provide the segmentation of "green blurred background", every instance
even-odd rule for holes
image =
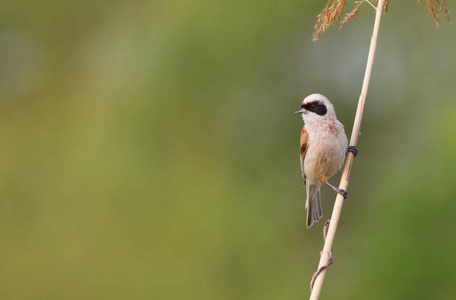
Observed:
[[[309,281],[317,266],[322,245],[322,220],[307,231],[305,224],[305,197],[299,163],[299,136],[303,121],[293,113],[309,93],[319,92],[330,98],[346,131],[350,135],[362,81],[375,12],[365,3],[356,18],[342,30],[332,27],[317,44],[311,41],[313,24],[326,2],[320,1],[53,1],[5,0],[0,7],[0,299],[306,299],[309,295]],[[415,1],[393,1],[383,19],[359,146],[334,247],[335,262],[327,274],[321,299],[452,299],[456,293],[456,116],[456,37],[454,27],[443,20],[440,29]],[[330,216],[335,194],[323,187],[324,220]],[[456,1],[447,1],[451,9],[456,9]],[[340,173],[330,180],[338,185]]]

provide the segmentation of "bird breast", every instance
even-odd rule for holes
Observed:
[[[323,176],[326,180],[333,175],[341,166],[344,160],[348,143],[348,141],[341,123],[335,119],[331,118],[325,120],[321,120],[317,122],[307,122],[305,126],[309,136],[309,142],[307,152],[305,157],[304,166],[306,176],[309,180],[319,182]]]

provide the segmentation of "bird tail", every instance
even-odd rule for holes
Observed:
[[[306,205],[307,213],[307,228],[309,228],[322,217],[323,213],[322,212],[320,196],[320,187],[319,183],[318,185],[310,184],[308,180],[306,185],[307,195]]]

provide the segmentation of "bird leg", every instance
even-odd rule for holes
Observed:
[[[344,197],[344,199],[346,199],[348,195],[348,194],[345,190],[337,188],[331,184],[327,181],[326,180],[326,184],[330,186],[336,193],[338,193]]]
[[[347,154],[348,152],[352,152],[354,155],[354,157],[356,157],[358,153],[357,147],[355,146],[348,146],[347,150]]]

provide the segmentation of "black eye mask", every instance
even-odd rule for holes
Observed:
[[[315,113],[321,116],[325,115],[327,113],[327,109],[325,105],[322,102],[318,101],[314,101],[306,104],[304,104],[300,107],[303,108],[307,110]]]

